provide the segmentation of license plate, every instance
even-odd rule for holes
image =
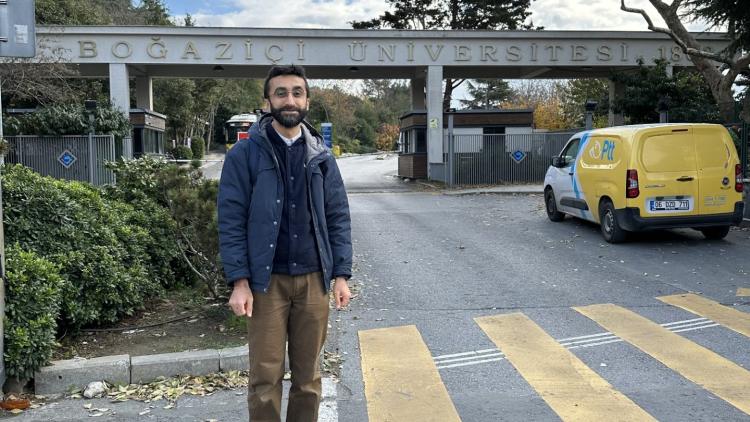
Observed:
[[[650,212],[658,212],[681,211],[688,211],[692,210],[692,202],[691,198],[682,198],[680,199],[652,199],[648,201],[648,208]]]

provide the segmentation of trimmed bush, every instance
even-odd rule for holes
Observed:
[[[131,204],[103,199],[99,190],[87,184],[63,181],[41,176],[22,166],[10,166],[5,170],[3,195],[6,221],[6,240],[10,243],[18,243],[22,249],[32,251],[60,266],[63,279],[63,301],[61,318],[64,324],[75,329],[85,325],[111,323],[141,307],[145,298],[159,294],[162,290],[157,279],[149,277],[146,244],[153,241],[149,233],[149,228],[128,223],[136,219],[137,213]]]
[[[150,239],[145,240],[144,248],[148,252],[144,258],[147,259],[150,277],[155,277],[164,288],[171,288],[181,284],[192,284],[196,276],[185,263],[176,241],[177,235],[177,224],[167,209],[166,190],[160,177],[169,168],[176,168],[174,164],[144,156],[137,160],[132,160],[109,163],[107,167],[114,171],[118,184],[105,186],[105,197],[131,204],[134,208],[133,212],[125,216],[128,223],[135,226],[148,228]]]
[[[55,339],[62,287],[64,282],[59,273],[59,268],[54,264],[32,252],[23,251],[20,247],[14,245],[7,248],[6,255],[7,266],[4,347],[5,370],[8,376],[26,379],[33,377],[34,372],[48,363],[57,344]]]
[[[199,160],[203,158],[205,154],[205,143],[204,139],[200,137],[196,137],[191,140],[191,144],[192,156],[193,159],[197,159]]]
[[[177,145],[171,152],[175,159],[191,160],[193,157],[193,153],[190,147],[183,145]]]

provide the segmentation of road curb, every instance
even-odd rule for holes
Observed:
[[[478,195],[482,194],[505,195],[532,194],[543,194],[543,189],[532,188],[528,189],[520,188],[515,188],[511,189],[475,189],[456,191],[449,191],[447,190],[442,192],[443,195],[452,196],[457,196]]]
[[[162,377],[166,378],[178,375],[206,375],[212,373],[236,370],[246,370],[249,366],[248,345],[229,348],[200,350],[139,356],[121,355],[53,361],[51,365],[42,368],[36,372],[34,380],[35,395],[52,395],[65,393],[77,388],[84,389],[90,382],[99,381],[122,385],[146,383]]]

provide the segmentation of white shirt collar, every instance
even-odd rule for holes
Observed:
[[[288,138],[283,135],[276,130],[276,128],[273,128],[283,141],[289,146],[290,146],[303,135],[302,134],[301,127],[299,132],[294,137],[290,138]]]

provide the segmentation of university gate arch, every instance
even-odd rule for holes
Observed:
[[[130,103],[129,81],[135,79],[137,107],[153,110],[152,79],[162,77],[221,78],[263,78],[272,64],[302,64],[311,79],[407,79],[411,81],[412,109],[427,111],[427,145],[428,175],[430,179],[443,179],[445,172],[443,140],[442,80],[446,78],[503,78],[507,79],[606,78],[613,71],[636,69],[638,60],[667,59],[669,72],[675,67],[689,67],[693,65],[667,35],[651,32],[557,31],[432,31],[224,28],[195,27],[39,26],[37,30],[37,61],[44,62],[61,60],[77,65],[82,76],[109,78],[111,102],[127,115]],[[728,43],[722,33],[702,33],[694,35],[704,50],[719,51]],[[610,99],[620,95],[622,87],[610,82]],[[610,112],[610,124],[622,124],[622,117]]]

